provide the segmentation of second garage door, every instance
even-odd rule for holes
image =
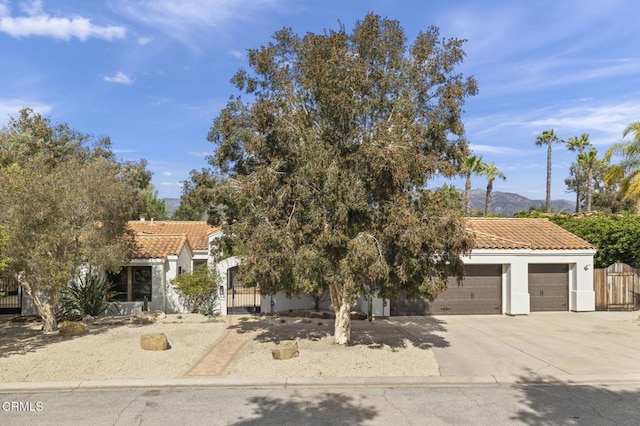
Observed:
[[[543,311],[568,311],[568,265],[564,264],[530,264],[528,272],[530,303],[530,312]]]
[[[455,278],[450,278],[447,290],[440,294],[436,300],[430,303],[427,299],[414,300],[407,300],[401,295],[396,302],[391,303],[391,315],[419,315],[432,314],[436,315],[451,314],[501,314],[502,265],[465,265],[465,278],[459,286]]]

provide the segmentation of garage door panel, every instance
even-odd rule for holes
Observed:
[[[460,283],[452,276],[448,281],[448,287],[433,303],[425,299],[421,299],[413,301],[407,300],[402,296],[390,306],[392,315],[417,315],[432,314],[436,315],[447,314],[501,314],[502,265],[465,265],[465,278]]]
[[[568,311],[568,265],[564,264],[530,264],[528,278],[529,283],[530,309],[532,312],[541,311]]]

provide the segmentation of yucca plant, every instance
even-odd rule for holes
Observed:
[[[97,316],[105,312],[111,307],[118,303],[112,299],[119,293],[112,290],[113,284],[105,278],[87,274],[84,278],[80,278],[76,281],[71,282],[63,292],[58,305],[59,318],[70,320],[77,320],[87,315]]]

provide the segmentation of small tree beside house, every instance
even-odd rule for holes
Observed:
[[[32,300],[37,312],[42,318],[44,331],[54,331],[57,327],[55,309],[63,290],[72,278],[79,276],[84,265],[90,264],[108,269],[116,268],[127,262],[133,250],[133,236],[127,233],[127,221],[135,195],[119,176],[119,167],[107,150],[108,146],[99,144],[93,149],[82,144],[88,138],[70,130],[65,126],[50,127],[48,120],[24,110],[20,119],[11,121],[11,125],[0,133],[0,232],[6,236],[6,243],[0,249],[0,258],[10,258],[8,270]]]

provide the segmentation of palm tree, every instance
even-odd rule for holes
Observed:
[[[578,137],[570,137],[566,143],[567,149],[573,152],[577,151],[578,160],[577,164],[576,175],[576,203],[575,212],[578,213],[580,206],[581,175],[580,163],[579,158],[586,148],[590,146],[591,144],[588,139],[590,134],[585,133]]]
[[[587,173],[587,184],[586,207],[587,212],[591,211],[591,206],[593,187],[593,171],[596,164],[598,162],[597,157],[597,151],[595,148],[591,148],[588,152],[583,152],[578,155],[578,165],[582,166],[586,169]]]
[[[610,166],[606,174],[604,179],[607,184],[619,183],[621,193],[625,199],[636,199],[636,215],[640,215],[640,121],[631,124],[624,129],[623,134],[623,138],[630,134],[633,134],[633,140],[627,143],[623,142],[615,144],[608,149],[602,161],[610,162],[612,156],[617,155],[622,156],[621,160],[618,164]]]
[[[464,194],[465,204],[465,215],[470,215],[471,209],[471,175],[474,174],[479,175],[482,171],[486,164],[482,161],[482,157],[480,157],[473,155],[468,155],[463,161],[461,165],[461,170],[466,179],[465,184],[465,190]]]
[[[547,171],[546,190],[546,194],[545,211],[549,212],[551,209],[551,168],[552,146],[553,143],[560,143],[563,141],[558,138],[553,129],[543,131],[541,135],[536,136],[536,146],[540,146],[547,145]]]
[[[488,183],[487,182],[486,195],[484,216],[488,215],[490,209],[493,186],[493,181],[497,178],[504,180],[506,180],[506,176],[497,168],[493,162],[490,164],[485,163],[480,174],[487,175]]]

